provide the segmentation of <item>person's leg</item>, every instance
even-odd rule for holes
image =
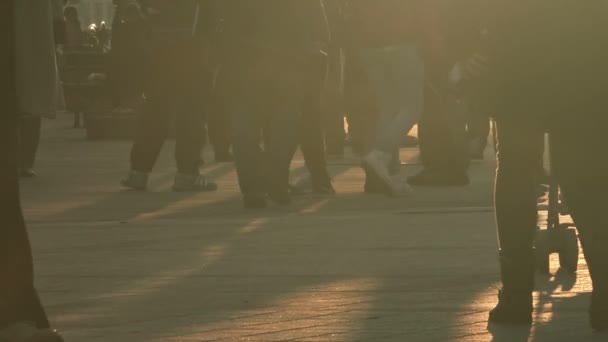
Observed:
[[[467,152],[466,125],[465,120],[452,111],[458,108],[449,107],[455,104],[447,94],[443,94],[438,87],[425,86],[424,109],[418,128],[419,135],[420,157],[424,167],[422,171],[408,179],[408,184],[416,186],[460,186],[467,185],[469,181],[467,174],[469,159]]]
[[[375,173],[388,189],[390,194],[394,194],[399,191],[398,186],[391,181],[389,166],[400,146],[406,127],[411,127],[417,120],[421,110],[423,101],[424,66],[415,46],[405,45],[403,46],[396,46],[391,49],[376,49],[364,51],[361,56],[367,67],[369,78],[377,100],[378,118],[374,140],[371,146],[371,151],[364,159],[366,171]]]
[[[174,105],[172,98],[174,92],[172,87],[176,86],[172,81],[173,64],[168,62],[172,60],[167,56],[168,52],[156,47],[146,53],[151,60],[146,68],[148,72],[145,88],[145,100],[138,121],[138,125],[130,154],[131,170],[127,177],[121,182],[123,186],[141,190],[146,188],[149,174],[156,162],[169,131],[171,121],[173,117]]]
[[[332,47],[329,52],[327,76],[327,85],[323,92],[323,97],[322,124],[324,129],[327,154],[336,157],[341,157],[344,153],[345,134],[344,121],[344,111],[343,88],[344,74],[343,57],[340,48]]]
[[[608,190],[608,184],[605,179],[608,172],[608,161],[605,157],[605,133],[608,128],[608,123],[604,112],[598,112],[594,118],[592,113],[583,113],[592,117],[578,117],[575,123],[571,120],[562,120],[556,123],[550,132],[550,151],[552,159],[552,170],[557,178],[577,228],[591,275],[593,284],[593,293],[591,311],[591,319],[592,327],[597,330],[608,330],[608,224],[604,213],[604,197]],[[593,110],[591,105],[583,107]]]
[[[469,156],[473,159],[483,159],[485,149],[488,143],[488,138],[490,131],[490,121],[489,114],[487,111],[487,106],[484,106],[483,103],[477,102],[473,100],[471,103],[470,109],[468,112],[467,128],[469,147]]]
[[[507,118],[498,120],[498,165],[495,189],[495,199],[497,230],[499,242],[502,286],[499,304],[490,314],[490,322],[501,323],[527,324],[531,322],[533,285],[535,266],[535,258],[533,245],[537,224],[537,214],[535,190],[536,186],[536,167],[539,156],[539,138],[543,133],[541,126],[529,122],[521,123],[516,120]]]
[[[333,192],[333,189],[327,167],[325,155],[325,145],[323,136],[321,98],[321,94],[325,77],[325,60],[324,58],[311,67],[311,80],[309,85],[305,87],[305,91],[302,108],[302,113],[299,127],[300,147],[305,160],[306,166],[311,176],[313,191],[324,192]]]
[[[298,140],[298,126],[302,120],[301,116],[305,93],[305,88],[302,84],[310,84],[309,65],[297,63],[291,63],[287,61],[276,61],[278,72],[271,75],[269,81],[271,85],[269,94],[265,94],[265,108],[269,109],[270,114],[266,119],[264,135],[265,147],[265,153],[267,164],[265,171],[269,197],[278,204],[288,204],[290,200],[288,195],[289,183],[289,171],[294,149],[296,148]],[[322,153],[322,149],[316,152]]]
[[[15,323],[23,321],[32,321],[40,328],[48,328],[49,324],[34,288],[32,255],[19,200],[19,189],[17,173],[18,168],[17,143],[17,122],[9,119],[2,119],[0,126],[0,146],[1,152],[7,165],[0,168],[0,188],[4,189],[0,193],[0,220],[2,224],[0,242],[0,300],[0,329]]]
[[[265,198],[267,191],[266,184],[264,184],[264,155],[260,143],[263,121],[261,110],[261,98],[264,91],[259,78],[254,77],[255,63],[251,60],[240,60],[234,57],[234,60],[229,60],[223,65],[218,77],[217,85],[218,93],[231,122],[231,137],[236,168],[239,184],[246,208],[257,208],[265,206]]]
[[[41,133],[41,118],[37,116],[28,116],[20,118],[19,157],[19,168],[22,176],[27,177],[31,177],[35,175],[33,170],[37,151],[39,146]]]

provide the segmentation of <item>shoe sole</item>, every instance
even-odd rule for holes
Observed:
[[[134,190],[142,191],[146,191],[147,189],[147,187],[145,185],[144,187],[134,186],[123,181],[120,183],[123,187]]]

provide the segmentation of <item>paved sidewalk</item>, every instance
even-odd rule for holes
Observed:
[[[492,183],[495,163],[489,149],[487,161],[474,163],[471,168],[472,185],[465,188],[441,189],[419,189],[410,197],[395,199],[361,194],[363,175],[355,157],[332,163],[331,169],[339,195],[334,197],[302,196],[289,209],[273,207],[255,213],[241,209],[234,168],[229,164],[209,164],[203,170],[217,180],[222,190],[213,194],[177,194],[170,191],[173,174],[172,143],[168,143],[152,179],[150,192],[125,191],[116,184],[126,172],[129,142],[86,142],[82,131],[69,128],[69,118],[46,123],[37,170],[40,177],[23,181],[24,205],[33,242],[38,286],[54,325],[65,333],[67,342],[104,341],[112,342],[185,341],[507,341],[608,341],[608,336],[593,335],[587,325],[586,313],[590,284],[583,258],[577,276],[539,278],[538,308],[533,329],[502,329],[489,331],[486,322],[487,312],[494,304],[499,280],[492,203]],[[416,171],[416,150],[402,150],[403,176]],[[305,176],[302,159],[294,161],[294,178]]]

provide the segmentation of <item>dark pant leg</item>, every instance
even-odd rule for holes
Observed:
[[[169,131],[171,121],[173,117],[173,111],[172,94],[170,90],[172,78],[167,77],[166,72],[163,68],[167,68],[167,65],[158,65],[163,60],[156,60],[148,70],[149,74],[145,94],[146,99],[142,108],[138,126],[131,152],[131,169],[137,171],[147,173],[151,172],[153,167],[156,162]],[[154,56],[150,58],[158,59],[160,56]]]
[[[460,135],[465,136],[465,125],[455,127],[453,121],[450,116],[448,98],[445,94],[438,93],[426,86],[425,91],[425,104],[419,127],[421,158],[425,168],[440,172],[457,172],[462,173],[466,172],[469,164],[469,160],[464,139],[460,139]]]
[[[214,94],[210,100],[209,106],[206,106],[207,110],[207,125],[210,142],[216,155],[227,154],[229,153],[231,145],[230,124],[230,119],[228,114],[225,109],[224,105],[217,95]]]
[[[180,91],[172,94],[175,98],[175,121],[176,135],[175,156],[178,172],[190,175],[198,175],[202,152],[205,142],[205,129],[204,125],[206,113],[204,107],[205,99],[209,98],[204,76],[200,73],[196,73],[196,65],[193,60],[191,63],[186,63],[185,68],[190,67],[190,70],[186,69],[179,73],[173,83],[181,82],[182,86]]]
[[[330,182],[325,155],[325,146],[322,129],[322,119],[321,96],[325,73],[325,68],[324,61],[320,61],[319,65],[312,68],[310,86],[306,88],[302,108],[302,113],[299,128],[300,146],[308,169],[310,173],[313,184],[326,184]]]
[[[17,157],[18,139],[17,135],[18,125],[16,121],[8,119],[8,115],[3,112],[4,116],[0,121],[0,152],[5,164],[0,169],[0,222],[0,280],[0,328],[13,323],[26,320],[35,322],[39,327],[44,328],[49,326],[46,316],[34,287],[33,266],[31,250],[19,200],[18,166]]]
[[[23,117],[19,120],[20,124],[19,130],[20,134],[19,139],[19,166],[22,170],[34,168],[34,166],[36,155],[40,141],[41,133],[41,118],[37,116],[30,116],[26,117]]]
[[[327,76],[328,87],[322,92],[325,94],[321,100],[323,101],[322,112],[322,123],[325,139],[326,149],[329,154],[340,155],[344,153],[345,134],[344,121],[343,95],[341,90],[343,81],[343,67],[341,49],[334,47],[330,48],[328,61]],[[322,90],[325,85],[321,84]]]
[[[566,201],[579,233],[593,281],[594,288],[608,295],[608,224],[605,214],[605,196],[608,191],[608,183],[605,178],[608,173],[608,160],[605,156],[605,134],[608,129],[608,124],[604,113],[597,113],[594,118],[593,113],[582,113],[575,121],[562,119],[560,123],[557,119],[551,130],[550,145],[552,160],[552,168],[559,182]],[[585,106],[583,110],[588,110],[593,106]]]

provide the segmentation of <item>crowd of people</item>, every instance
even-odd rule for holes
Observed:
[[[601,135],[608,129],[606,110],[608,35],[605,5],[600,2],[537,1],[526,3],[498,0],[489,1],[393,0],[236,0],[118,1],[113,30],[110,81],[129,95],[142,99],[140,120],[131,151],[130,170],[122,185],[143,191],[174,119],[176,172],[173,190],[215,192],[217,184],[200,173],[205,124],[208,128],[217,161],[234,161],[245,208],[260,209],[271,203],[289,205],[294,188],[289,185],[290,164],[298,145],[302,150],[315,193],[335,193],[325,159],[343,156],[345,143],[344,116],[348,119],[350,145],[360,154],[366,175],[364,191],[395,196],[408,192],[408,187],[393,178],[400,168],[399,149],[408,131],[418,123],[423,170],[406,181],[413,186],[467,186],[467,170],[470,158],[483,158],[492,115],[497,126],[499,163],[495,193],[502,284],[498,304],[489,315],[491,324],[530,324],[532,320],[534,280],[534,236],[536,229],[536,194],[544,133],[552,134],[552,173],[558,180],[579,231],[594,287],[590,312],[591,324],[596,331],[608,330],[608,229],[600,207],[608,183],[603,180],[608,171]],[[57,1],[2,1],[3,22],[12,27],[0,31],[15,53],[3,55],[2,106],[13,113],[2,116],[2,148],[15,164],[2,171],[3,202],[2,228],[0,273],[5,280],[0,286],[0,336],[26,336],[8,341],[30,341],[37,333],[42,341],[61,341],[59,335],[50,330],[33,285],[31,258],[18,202],[16,142],[12,128],[25,117],[34,117],[39,130],[39,117],[53,113],[58,97],[56,60],[33,49],[48,50],[54,39],[51,5]],[[64,15],[66,45],[77,41],[75,13],[69,8]],[[39,43],[31,43],[32,31],[21,25],[24,17],[37,22]],[[22,174],[33,173],[31,163],[19,153]],[[47,81],[33,88],[30,70]],[[48,4],[33,16],[34,4]],[[43,59],[32,61],[14,56]]]

